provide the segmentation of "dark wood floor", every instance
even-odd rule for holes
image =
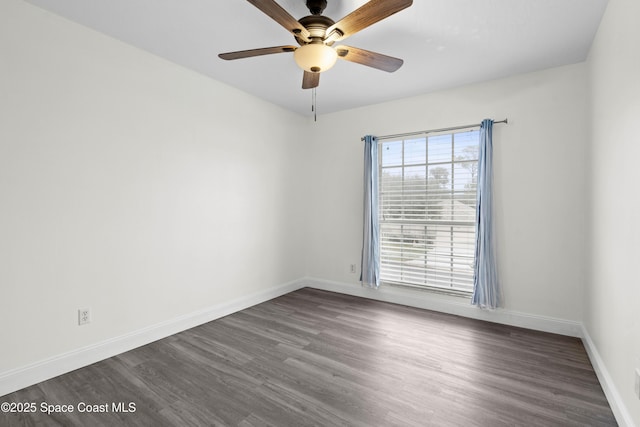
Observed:
[[[34,402],[38,408],[35,414],[0,414],[0,426],[119,426],[186,426],[190,425],[253,426],[607,426],[617,425],[580,340],[310,289],[304,289],[0,398],[0,402]],[[72,404],[75,412],[42,414],[42,402],[52,405]],[[97,405],[107,413],[78,413],[83,404]],[[120,402],[126,409],[131,401],[136,412],[114,412]]]

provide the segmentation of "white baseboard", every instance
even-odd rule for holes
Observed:
[[[575,337],[582,337],[582,326],[580,322],[529,314],[502,309],[492,310],[483,310],[471,305],[468,299],[464,298],[386,286],[375,290],[358,285],[324,280],[311,277],[300,279],[304,286],[382,301],[451,314],[524,328]]]
[[[304,286],[301,281],[297,280],[277,286],[195,312],[191,313],[117,337],[59,355],[16,369],[0,373],[0,396],[2,396],[32,385],[97,362],[191,328],[211,321],[299,289]]]
[[[51,358],[0,374],[0,396],[4,395],[147,344],[174,334],[211,321],[302,288],[307,287],[409,306],[552,333],[582,338],[586,350],[616,419],[621,427],[634,427],[634,423],[619,394],[593,342],[584,326],[579,322],[503,310],[485,311],[470,305],[466,299],[388,287],[374,290],[357,285],[308,277],[273,287],[253,294],[182,316],[139,330],[92,345],[65,353]]]
[[[620,427],[634,427],[635,425],[629,412],[616,388],[614,383],[603,361],[600,356],[594,343],[584,325],[582,328],[582,340],[590,360],[606,397],[617,421]]]

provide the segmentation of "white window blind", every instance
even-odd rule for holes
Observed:
[[[380,279],[386,283],[443,290],[459,293],[472,293],[475,245],[476,192],[478,157],[479,133],[477,129],[458,132],[434,135],[417,138],[380,141],[379,153]]]

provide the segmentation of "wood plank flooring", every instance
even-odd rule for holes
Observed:
[[[0,398],[0,402],[36,403],[36,413],[0,414],[0,425],[5,426],[372,426],[610,426],[617,425],[580,340],[311,289],[303,289]],[[42,414],[42,402],[52,405],[72,404],[75,412]],[[95,413],[79,412],[83,404],[95,405],[107,411]],[[117,411],[133,402],[136,412]]]

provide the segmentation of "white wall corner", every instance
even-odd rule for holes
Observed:
[[[618,391],[596,347],[587,330],[583,324],[582,329],[582,340],[592,365],[613,413],[620,427],[636,427],[633,420]]]
[[[92,364],[183,331],[217,319],[305,287],[299,279],[290,282],[272,287],[243,297],[219,304],[154,325],[62,354],[12,370],[0,373],[0,397],[32,385]]]

